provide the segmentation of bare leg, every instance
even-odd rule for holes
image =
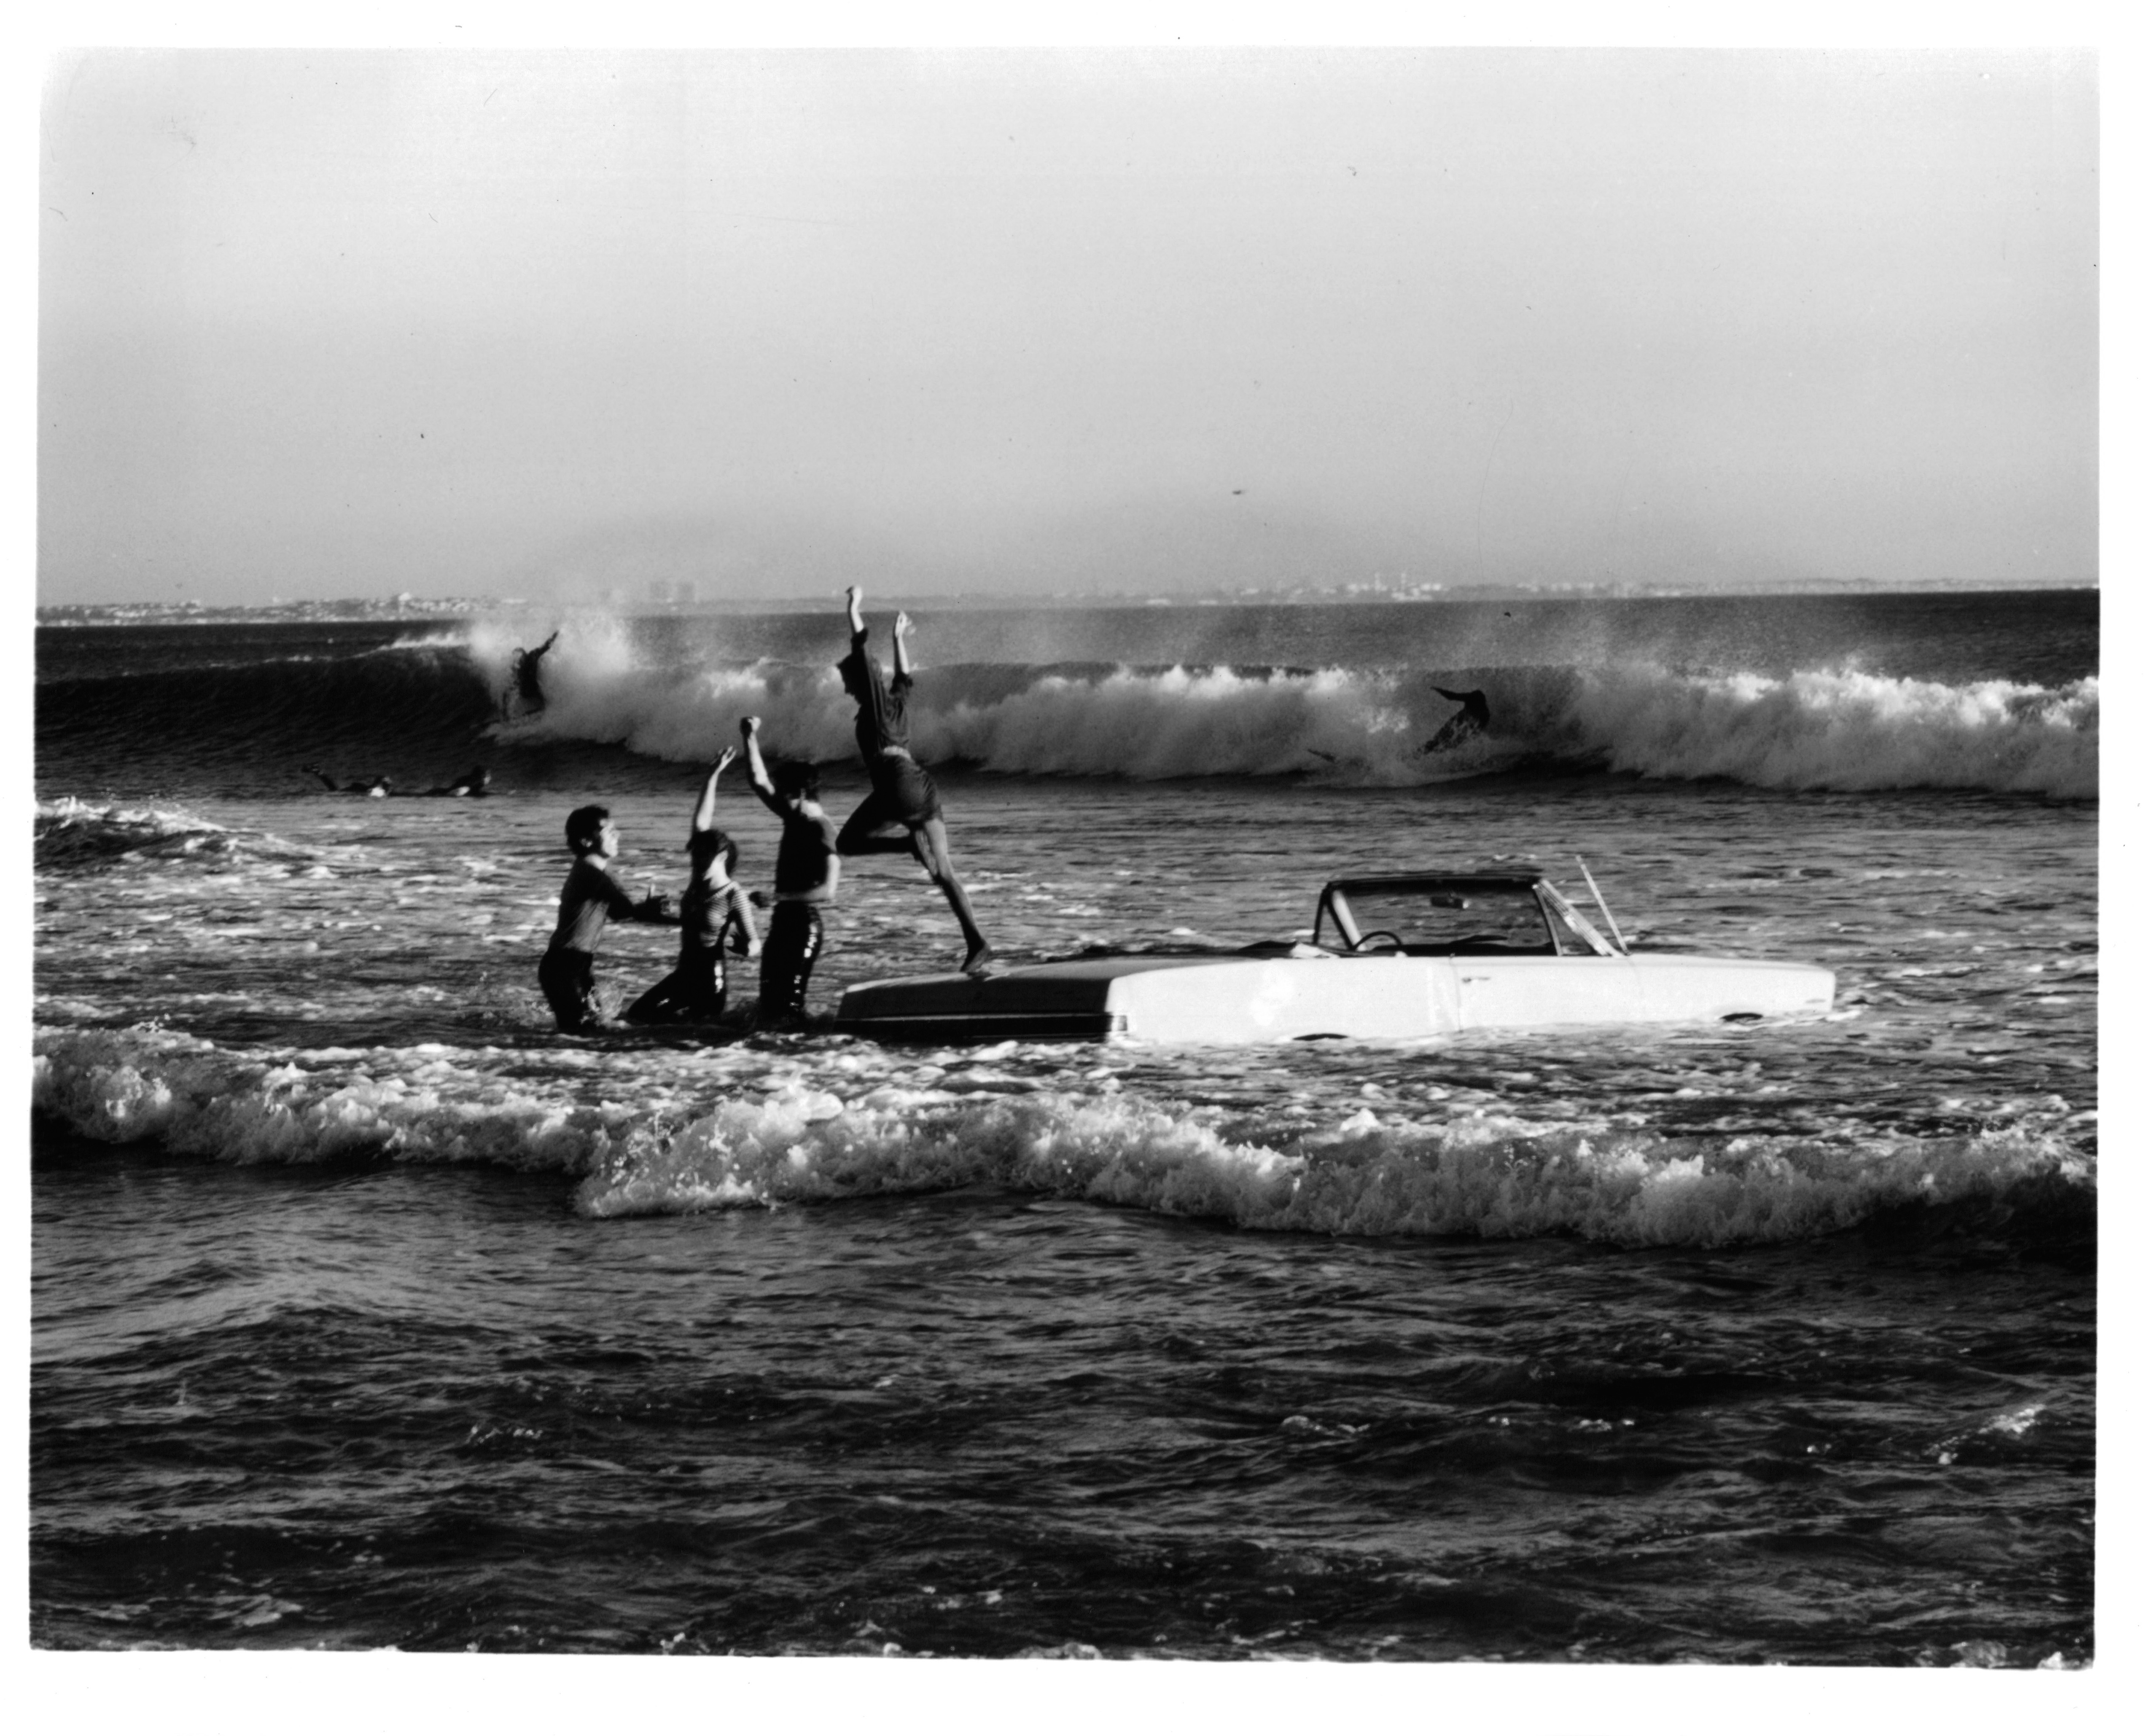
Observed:
[[[962,931],[968,950],[963,969],[973,970],[990,962],[993,950],[978,927],[966,891],[953,870],[943,819],[935,816],[912,831],[912,838],[917,843],[918,855],[930,877],[943,893]]]
[[[911,835],[906,832],[893,835],[879,829],[894,823],[874,818],[870,797],[844,824],[837,838],[837,854],[846,857],[883,853],[917,854],[920,863],[924,859],[915,850]]]

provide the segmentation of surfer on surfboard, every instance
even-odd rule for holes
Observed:
[[[509,683],[501,699],[502,718],[514,714],[518,701],[520,715],[530,715],[542,711],[547,704],[541,682],[541,660],[556,642],[559,632],[556,628],[543,643],[531,649],[517,648],[513,658]]]
[[[1462,709],[1448,719],[1420,750],[1425,753],[1443,753],[1486,732],[1489,721],[1489,706],[1484,691],[1456,692],[1435,687],[1434,690],[1447,699],[1460,703]]]

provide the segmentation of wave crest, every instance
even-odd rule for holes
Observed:
[[[101,859],[129,854],[188,856],[228,853],[234,837],[228,828],[183,810],[95,803],[66,796],[51,803],[37,803],[33,816],[33,851],[39,866]]]
[[[1534,764],[1674,779],[1726,778],[1762,788],[1846,791],[1943,787],[2091,799],[2099,793],[2099,683],[2092,677],[2056,688],[1997,680],[1956,684],[1828,669],[1787,675],[1697,674],[1631,665],[1599,668],[1466,671],[1434,678],[1413,672],[1195,668],[1013,670],[960,665],[924,672],[913,704],[913,746],[926,763],[963,762],[1004,774],[1119,776],[1142,779],[1294,776],[1389,787],[1425,784]],[[732,735],[738,716],[758,713],[778,752],[826,763],[853,754],[853,709],[832,672],[768,663],[664,678],[598,658],[565,670],[548,710],[503,731],[509,739],[590,739],[673,761],[703,758]],[[1493,721],[1485,733],[1436,755],[1422,748],[1456,708],[1439,689],[1456,683],[1486,693]]]
[[[1835,671],[1807,672],[1778,679],[1752,675],[1675,678],[1649,670],[1594,672],[1582,684],[1572,713],[1584,738],[1604,753],[1612,769],[1661,778],[1724,777],[1763,787],[1858,791],[1922,787],[1978,788],[2092,798],[2099,788],[2099,681],[2089,677],[2059,689],[1994,680],[1959,685]]]
[[[1969,1136],[1839,1140],[1785,1136],[1679,1137],[1472,1114],[1448,1120],[1380,1119],[1368,1108],[1313,1133],[1220,1127],[1203,1113],[1124,1093],[949,1091],[845,1079],[847,1096],[796,1078],[771,1091],[717,1089],[678,1110],[559,1101],[553,1088],[463,1068],[435,1051],[319,1051],[300,1057],[252,1058],[170,1032],[41,1032],[33,1060],[33,1106],[88,1138],[144,1141],[227,1161],[305,1163],[368,1155],[414,1162],[485,1163],[576,1178],[578,1208],[596,1218],[791,1205],[980,1185],[1231,1223],[1245,1229],[1378,1236],[1579,1237],[1621,1245],[1714,1246],[1798,1240],[1855,1227],[1883,1213],[2049,1199],[2092,1222],[2095,1161],[2058,1135],[2025,1128]]]

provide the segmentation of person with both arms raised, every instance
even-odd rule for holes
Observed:
[[[872,787],[870,793],[840,830],[837,848],[843,857],[887,853],[913,855],[942,892],[960,928],[967,950],[962,970],[978,975],[990,973],[994,955],[975,920],[965,888],[953,870],[938,792],[929,773],[917,762],[908,745],[907,700],[913,684],[906,638],[912,624],[905,612],[898,613],[893,632],[894,676],[888,683],[868,647],[860,590],[852,586],[846,593],[851,649],[837,666],[846,690],[857,704],[856,735]]]

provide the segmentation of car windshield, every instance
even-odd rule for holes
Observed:
[[[1384,886],[1371,883],[1336,886],[1322,905],[1314,936],[1316,943],[1338,951],[1407,950],[1412,952],[1441,952],[1475,946],[1550,952],[1553,940],[1533,888],[1524,883],[1455,881]]]

